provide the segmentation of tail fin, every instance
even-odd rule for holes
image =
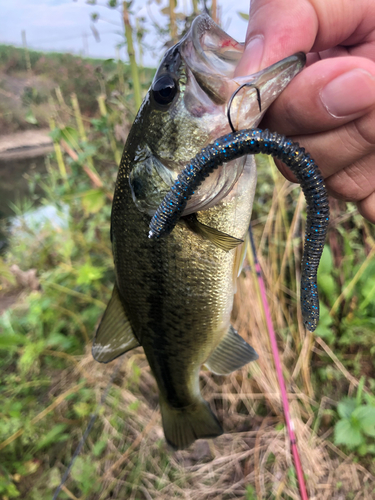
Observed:
[[[207,402],[201,398],[194,404],[186,408],[179,409],[171,407],[164,398],[160,394],[160,406],[165,437],[169,445],[176,449],[183,449],[189,447],[196,439],[217,437],[224,432],[217,418],[211,410]]]

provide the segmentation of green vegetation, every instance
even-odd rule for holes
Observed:
[[[57,96],[60,101],[69,101],[72,93],[78,94],[82,113],[88,116],[98,115],[99,111],[97,98],[102,93],[122,90],[122,96],[128,95],[127,105],[131,107],[134,115],[135,109],[133,102],[132,85],[130,75],[130,66],[119,61],[84,58],[64,53],[45,53],[37,51],[29,50],[31,73],[27,71],[24,49],[0,44],[0,132],[8,133],[37,126],[42,127],[48,127],[49,118],[54,111],[51,100]],[[142,82],[149,82],[154,70],[149,68],[141,68]],[[60,109],[66,115],[67,109]]]
[[[40,288],[20,296],[15,307],[4,312],[0,319],[0,361],[3,373],[0,389],[4,402],[1,406],[0,451],[1,456],[0,491],[3,498],[50,498],[58,485],[90,416],[94,411],[114,368],[94,363],[89,352],[90,340],[110,294],[114,277],[109,237],[110,199],[121,145],[115,141],[113,129],[121,121],[120,104],[106,99],[101,102],[103,116],[84,121],[84,139],[73,105],[67,123],[58,122],[51,134],[57,145],[66,145],[59,162],[52,156],[48,162],[48,173],[33,179],[30,187],[38,183],[44,190],[42,205],[55,207],[57,216],[48,222],[19,216],[19,224],[11,233],[9,250],[1,261],[3,293],[15,293],[17,284],[10,269],[15,263],[23,270],[36,269]],[[297,325],[299,305],[294,292],[298,275],[293,261],[300,256],[302,230],[295,232],[296,224],[304,219],[302,197],[298,198],[298,189],[282,179],[268,158],[261,158],[258,195],[254,210],[255,228],[269,289],[276,288],[277,293],[272,304],[288,381],[294,385],[297,398],[292,406],[301,450],[310,490],[331,470],[334,481],[340,480],[332,473],[345,449],[354,450],[360,469],[353,469],[364,478],[364,491],[372,494],[371,483],[362,470],[375,476],[373,414],[374,369],[371,338],[375,269],[370,249],[374,248],[373,230],[351,207],[344,221],[340,221],[343,211],[334,206],[332,227],[319,274],[319,283],[322,293],[322,321],[314,338]],[[218,408],[227,431],[232,433],[216,440],[209,447],[199,442],[191,451],[172,453],[166,446],[161,432],[155,384],[140,349],[125,357],[86,445],[75,465],[60,498],[108,499],[111,495],[144,497],[142,492],[146,487],[152,498],[182,496],[182,491],[190,491],[208,498],[236,483],[236,460],[241,459],[241,493],[250,499],[278,488],[291,498],[296,487],[286,455],[283,420],[265,326],[260,311],[255,282],[247,270],[240,280],[234,321],[245,338],[251,336],[251,342],[260,354],[260,362],[224,379],[203,373],[203,392]],[[347,493],[357,491],[348,479],[338,490]],[[359,386],[356,398],[348,397],[355,385]],[[319,463],[323,456],[327,467],[321,471]],[[343,449],[338,456],[332,441]],[[329,437],[319,444],[315,436]],[[276,481],[274,475],[278,469],[282,479]],[[256,479],[259,475],[264,479],[263,487]],[[310,432],[300,430],[306,424]]]
[[[187,451],[173,452],[164,444],[155,385],[141,348],[108,365],[100,365],[91,358],[90,343],[99,319],[110,296],[114,278],[109,233],[111,198],[123,142],[135,112],[128,68],[119,62],[101,63],[101,69],[84,72],[92,82],[92,101],[85,101],[82,81],[64,90],[62,80],[44,96],[35,86],[24,92],[23,103],[37,116],[34,106],[48,105],[47,122],[51,127],[56,152],[47,159],[47,173],[30,177],[30,200],[34,199],[36,185],[44,190],[39,206],[54,210],[54,215],[32,217],[19,208],[17,221],[9,236],[9,247],[0,260],[0,305],[10,298],[16,301],[0,315],[0,499],[20,498],[28,500],[51,498],[116,367],[120,370],[114,379],[96,422],[59,498],[63,499],[104,500],[111,498],[221,498],[225,500],[232,498],[299,498],[286,437],[284,421],[265,322],[253,271],[246,265],[239,280],[233,316],[234,324],[260,355],[259,361],[228,377],[218,377],[203,371],[201,380],[203,396],[214,405],[227,433],[212,442],[200,441]],[[297,187],[284,180],[270,159],[259,157],[259,179],[253,216],[254,228],[279,342],[297,438],[310,496],[317,498],[371,498],[375,498],[375,345],[375,228],[359,216],[354,206],[332,200],[332,222],[318,277],[321,296],[321,320],[314,336],[302,328],[298,293],[304,217],[304,200]],[[84,67],[91,62],[55,55],[36,55],[30,50],[31,68],[44,76],[59,66]],[[0,47],[0,59],[7,75],[25,71],[21,50]],[[36,282],[25,278],[29,270],[36,269]],[[61,72],[68,76],[72,68]]]
[[[364,378],[362,376],[358,389],[356,398],[345,398],[338,404],[337,409],[340,419],[335,426],[335,443],[345,445],[350,449],[355,450],[362,456],[369,453],[375,456],[375,440],[370,438],[375,438],[375,398],[368,394],[364,394],[364,399],[367,404],[362,404],[362,393],[364,385]]]

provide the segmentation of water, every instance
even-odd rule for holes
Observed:
[[[46,207],[42,207],[42,211],[38,213],[38,205],[43,192],[40,186],[36,186],[32,196],[29,189],[29,178],[36,173],[46,173],[45,160],[45,151],[43,155],[31,157],[26,157],[0,158],[0,252],[5,249],[7,242],[6,230],[13,222],[17,224],[15,217],[16,213],[12,206],[13,205],[20,209],[27,207],[32,211],[36,210],[36,215],[43,218]],[[47,217],[53,215],[47,211]]]

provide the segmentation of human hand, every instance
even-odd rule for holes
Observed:
[[[371,222],[375,223],[375,0],[288,0],[252,0],[250,19],[246,39],[245,51],[236,71],[237,76],[248,75],[268,66],[285,57],[300,51],[307,53],[307,67],[293,80],[269,109],[260,126],[285,135],[300,143],[312,156],[322,172],[329,192],[337,198],[356,202],[360,213]],[[296,180],[282,164],[278,162],[278,167],[289,180]]]

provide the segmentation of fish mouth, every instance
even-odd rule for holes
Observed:
[[[222,30],[208,15],[199,15],[193,22],[189,31],[181,41],[181,55],[192,74],[200,86],[215,104],[224,104],[228,99],[231,86],[231,81],[234,75],[234,71],[242,55],[244,48],[243,44],[239,43]]]
[[[258,72],[251,75],[240,77],[236,77],[231,81],[239,87],[246,84],[236,95],[231,104],[231,116],[237,117],[233,122],[234,127],[238,130],[244,128],[249,127],[249,121],[251,122],[250,127],[254,127],[258,125],[267,109],[286,87],[295,76],[301,71],[305,64],[306,60],[306,56],[303,52],[299,52],[280,61]],[[260,105],[258,102],[256,88],[259,93],[260,99]],[[251,93],[251,98],[248,94]]]
[[[193,22],[190,30],[180,42],[180,54],[195,80],[210,99],[217,105],[222,105],[224,113],[233,93],[244,84],[249,85],[241,89],[233,100],[231,106],[231,114],[233,123],[236,128],[248,128],[257,126],[266,110],[294,77],[301,71],[305,64],[306,58],[305,54],[301,52],[286,58],[254,74],[241,77],[234,77],[235,70],[244,50],[244,44],[238,42],[225,32],[207,15],[199,15]],[[257,100],[257,93],[254,88],[258,88],[261,104],[261,112]]]
[[[243,54],[244,46],[226,33],[206,14],[196,17],[186,35],[174,46],[167,51],[156,73],[152,86],[165,77],[179,83],[179,91],[171,103],[170,116],[180,111],[175,111],[172,104],[182,101],[186,119],[195,124],[197,133],[191,138],[188,151],[191,156],[184,159],[182,155],[177,159],[162,151],[152,151],[155,169],[162,184],[170,188],[190,158],[210,143],[231,131],[227,117],[228,103],[231,102],[230,114],[233,125],[236,130],[256,127],[267,109],[289,83],[302,69],[306,58],[302,52],[284,59],[254,74],[242,77],[234,77],[235,70]],[[187,204],[184,215],[203,210],[207,210],[216,205],[230,193],[234,197],[239,179],[246,168],[250,168],[246,157],[222,164],[195,192]],[[150,213],[155,210],[153,197],[145,209]],[[239,90],[233,99],[230,98],[236,90]],[[159,187],[155,185],[155,193],[159,193]],[[259,93],[261,110],[257,99]],[[139,175],[134,171],[133,176]]]
[[[233,126],[236,130],[257,127],[267,109],[289,83],[302,69],[306,60],[305,53],[298,53],[282,60],[254,74],[242,77],[234,77],[235,70],[244,50],[244,44],[238,42],[226,33],[207,15],[200,15],[193,22],[191,28],[179,44],[180,55],[186,65],[188,79],[185,106],[192,113],[193,106],[189,109],[188,95],[200,96],[201,106],[211,118],[205,124],[202,120],[201,128],[206,127],[207,136],[210,142],[231,131],[227,117],[228,107],[230,101],[230,115]],[[235,193],[235,187],[246,165],[246,156],[221,166],[206,179],[205,183],[198,188],[187,204],[184,215],[211,208],[216,205],[231,192]],[[236,90],[238,91],[233,99],[230,98]],[[260,99],[261,107],[258,102],[258,95]]]

